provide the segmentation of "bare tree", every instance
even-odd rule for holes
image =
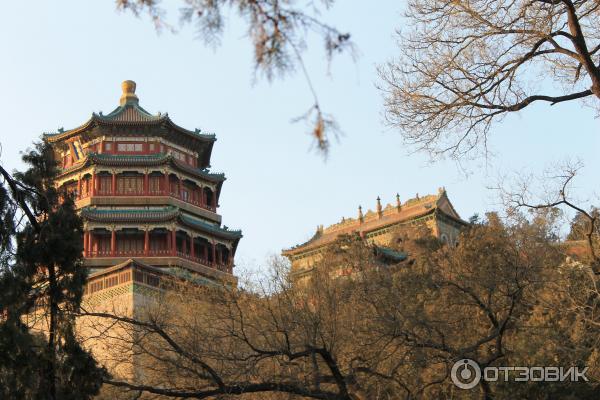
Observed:
[[[310,33],[316,34],[323,42],[327,61],[330,62],[334,55],[348,51],[354,56],[354,46],[350,40],[350,35],[320,20],[321,11],[330,7],[335,0],[320,0],[299,8],[296,1],[264,0],[184,0],[181,10],[181,22],[195,25],[199,37],[208,45],[214,46],[218,44],[225,24],[224,9],[233,9],[247,26],[248,35],[254,48],[254,61],[255,71],[264,75],[269,81],[278,76],[283,76],[298,70],[302,73],[313,100],[311,107],[296,120],[307,120],[312,125],[311,133],[319,148],[325,155],[329,145],[328,135],[337,132],[337,124],[331,116],[323,112],[314,86],[303,60],[303,54],[307,47],[307,38]],[[166,19],[166,13],[157,0],[116,0],[117,9],[131,11],[136,15],[146,12],[151,17],[157,29],[172,28]]]
[[[483,382],[479,391],[457,393],[449,378],[450,367],[459,359],[472,358],[482,367],[497,365],[547,365],[527,363],[553,361],[545,351],[531,358],[530,336],[536,332],[542,351],[577,347],[579,351],[563,351],[561,360],[567,363],[582,358],[595,366],[593,346],[579,346],[584,342],[597,343],[588,332],[571,333],[579,318],[575,313],[555,308],[558,290],[578,300],[586,292],[557,278],[554,272],[562,257],[549,230],[548,220],[521,218],[508,226],[491,214],[487,221],[465,232],[456,248],[445,247],[434,238],[424,236],[412,241],[404,238],[397,250],[410,252],[409,258],[396,264],[382,264],[372,246],[357,237],[345,237],[327,252],[308,280],[301,285],[291,282],[281,261],[275,260],[273,274],[261,285],[245,290],[219,290],[178,283],[177,290],[157,291],[145,312],[130,316],[86,308],[85,318],[93,318],[99,338],[109,334],[115,360],[137,364],[143,373],[128,377],[116,375],[106,381],[108,385],[133,393],[176,398],[197,398],[302,399],[361,400],[480,398],[553,398],[566,391],[585,394],[594,388],[584,384],[576,392],[563,386],[555,390],[542,387],[498,387]],[[548,337],[548,327],[567,321],[573,322]],[[114,335],[116,325],[125,334]],[[539,390],[539,396],[531,396],[533,389]]]
[[[410,0],[406,14],[407,27],[398,31],[401,54],[398,59],[390,62],[380,68],[387,120],[389,124],[400,129],[407,143],[437,155],[444,154],[459,157],[474,150],[485,150],[491,124],[502,119],[506,114],[521,110],[535,102],[544,102],[551,105],[586,98],[595,109],[600,109],[600,2],[593,0],[484,0],[464,1],[442,0]],[[556,89],[548,89],[550,81],[554,81]]]
[[[583,205],[583,201],[577,199],[573,191],[573,183],[583,166],[580,162],[574,163],[568,162],[564,164],[553,167],[547,171],[541,179],[544,186],[541,193],[536,193],[531,177],[520,177],[517,182],[512,184],[508,187],[501,185],[497,188],[500,192],[503,201],[509,209],[520,209],[549,211],[556,210],[575,213],[574,222],[579,223],[576,229],[585,242],[587,252],[582,261],[587,262],[596,274],[600,274],[600,218],[593,206],[587,207]]]
[[[177,398],[214,398],[220,395],[250,395],[262,392],[259,398],[288,399],[291,394],[300,398],[343,400],[367,399],[355,385],[346,366],[348,360],[338,357],[352,344],[351,327],[357,321],[347,321],[353,302],[344,303],[344,289],[325,277],[319,281],[320,292],[311,289],[310,295],[291,286],[284,275],[274,274],[267,286],[263,286],[255,292],[205,289],[192,285],[179,285],[177,291],[167,291],[157,295],[145,312],[134,316],[126,316],[113,311],[103,312],[88,309],[82,316],[99,337],[109,338],[113,350],[112,361],[135,363],[144,371],[143,378],[115,377],[105,383],[131,391]],[[112,334],[118,325],[121,335]]]

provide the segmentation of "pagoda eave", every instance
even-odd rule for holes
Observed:
[[[168,268],[183,268],[181,269],[192,271],[210,279],[214,279],[232,285],[237,285],[237,278],[232,274],[218,270],[214,268],[177,257],[107,257],[105,258],[89,258],[84,260],[84,265],[89,268],[103,268],[89,275],[88,281],[92,281],[95,278],[119,271],[133,263],[140,265],[146,269],[155,273],[173,275]]]
[[[68,168],[62,170],[58,176],[59,179],[94,165],[113,167],[145,167],[170,166],[181,172],[188,173],[195,177],[205,179],[210,182],[220,184],[227,179],[222,173],[211,173],[198,168],[188,166],[176,160],[169,154],[161,153],[146,155],[113,155],[109,154],[89,153],[87,157],[78,163]]]
[[[241,231],[237,230],[229,230],[192,218],[181,213],[179,209],[175,207],[164,207],[161,209],[129,209],[125,210],[95,209],[88,207],[81,209],[81,215],[84,221],[121,224],[156,223],[179,223],[207,234],[211,234],[221,239],[227,240],[231,240],[237,243],[242,237]]]

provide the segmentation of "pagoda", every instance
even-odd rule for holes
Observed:
[[[235,251],[242,235],[240,230],[231,230],[221,225],[222,217],[217,213],[221,191],[225,175],[209,171],[211,152],[216,139],[215,135],[185,129],[175,124],[166,113],[153,115],[139,105],[135,81],[124,81],[122,85],[122,93],[119,106],[108,114],[94,113],[88,121],[78,127],[44,135],[53,148],[61,169],[56,181],[59,188],[72,194],[84,223],[84,265],[91,270],[86,291],[88,295],[130,282],[148,286],[160,286],[161,275],[168,273],[189,276],[206,283],[235,284],[233,273]]]

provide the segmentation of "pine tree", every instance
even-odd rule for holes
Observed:
[[[0,308],[2,315],[0,323],[0,398],[31,399],[87,399],[98,393],[105,371],[97,365],[91,354],[81,347],[75,335],[75,317],[82,299],[86,273],[82,265],[82,222],[75,210],[73,198],[66,193],[59,193],[54,184],[57,169],[52,150],[46,142],[39,142],[22,157],[28,167],[27,171],[15,173],[13,177],[0,167],[4,181],[0,188],[0,217],[3,223],[0,229],[1,270],[0,279]]]

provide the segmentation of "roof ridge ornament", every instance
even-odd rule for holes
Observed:
[[[130,104],[134,104],[137,105],[139,101],[138,97],[135,93],[136,87],[136,83],[131,80],[126,80],[121,83],[122,91],[122,95],[120,99],[120,105],[123,106]]]

